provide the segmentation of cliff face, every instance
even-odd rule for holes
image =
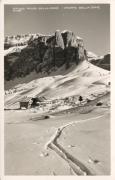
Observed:
[[[5,40],[5,49],[12,48],[14,47],[19,49],[22,46],[26,45],[26,47],[21,49],[21,51],[13,51],[6,55],[5,58],[5,79],[8,80],[14,79],[16,77],[21,77],[25,76],[33,71],[36,71],[37,73],[46,71],[49,74],[52,69],[52,68],[57,67],[57,68],[65,64],[66,69],[70,67],[72,63],[79,64],[79,62],[84,60],[85,58],[86,60],[86,49],[85,51],[83,40],[75,35],[74,33],[70,31],[66,31],[60,32],[60,30],[58,30],[52,35],[46,35],[48,36],[37,34],[31,35],[27,35],[12,37],[6,37]]]

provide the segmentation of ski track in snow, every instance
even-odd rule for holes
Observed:
[[[92,173],[84,164],[74,157],[69,153],[58,143],[57,144],[57,139],[60,137],[62,132],[66,127],[71,126],[78,123],[83,123],[89,121],[98,119],[106,115],[104,114],[105,115],[101,115],[96,117],[90,118],[85,120],[73,121],[62,126],[56,129],[55,133],[51,138],[45,145],[45,150],[49,149],[48,148],[54,151],[55,152],[62,158],[67,162],[73,175],[79,175],[84,176],[91,175],[95,175],[93,171]]]

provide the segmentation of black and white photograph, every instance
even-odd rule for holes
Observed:
[[[70,4],[65,3],[61,4],[46,4],[4,4],[4,174],[7,176],[95,176],[111,176],[111,170],[111,103],[110,99],[111,93],[111,80],[110,76],[111,70],[110,29],[110,3],[94,4],[82,4],[78,3]]]

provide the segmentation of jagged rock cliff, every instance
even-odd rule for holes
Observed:
[[[5,57],[5,79],[8,80],[14,79],[16,77],[21,77],[25,76],[33,71],[36,71],[37,73],[46,71],[44,72],[50,73],[53,67],[54,69],[59,67],[65,64],[66,69],[70,67],[72,63],[78,64],[85,59],[86,59],[86,51],[84,47],[84,43],[82,39],[76,36],[73,32],[69,31],[65,31],[61,32],[58,30],[52,35],[41,35],[39,34],[18,36],[6,37],[5,40],[5,49],[15,48],[19,49],[21,47],[25,47],[18,51],[9,51]]]

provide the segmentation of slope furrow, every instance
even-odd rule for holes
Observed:
[[[105,115],[100,115],[102,116],[99,116],[91,118],[85,120],[75,121],[73,123],[73,121],[58,128],[55,132],[55,133],[47,143],[45,146],[45,149],[48,149],[49,148],[54,151],[62,158],[67,162],[70,167],[76,175],[94,175],[94,172],[92,172],[79,160],[74,157],[63,148],[57,141],[59,137],[60,137],[62,132],[66,127],[71,126],[78,123],[82,123],[93,120],[98,119],[104,116]]]

